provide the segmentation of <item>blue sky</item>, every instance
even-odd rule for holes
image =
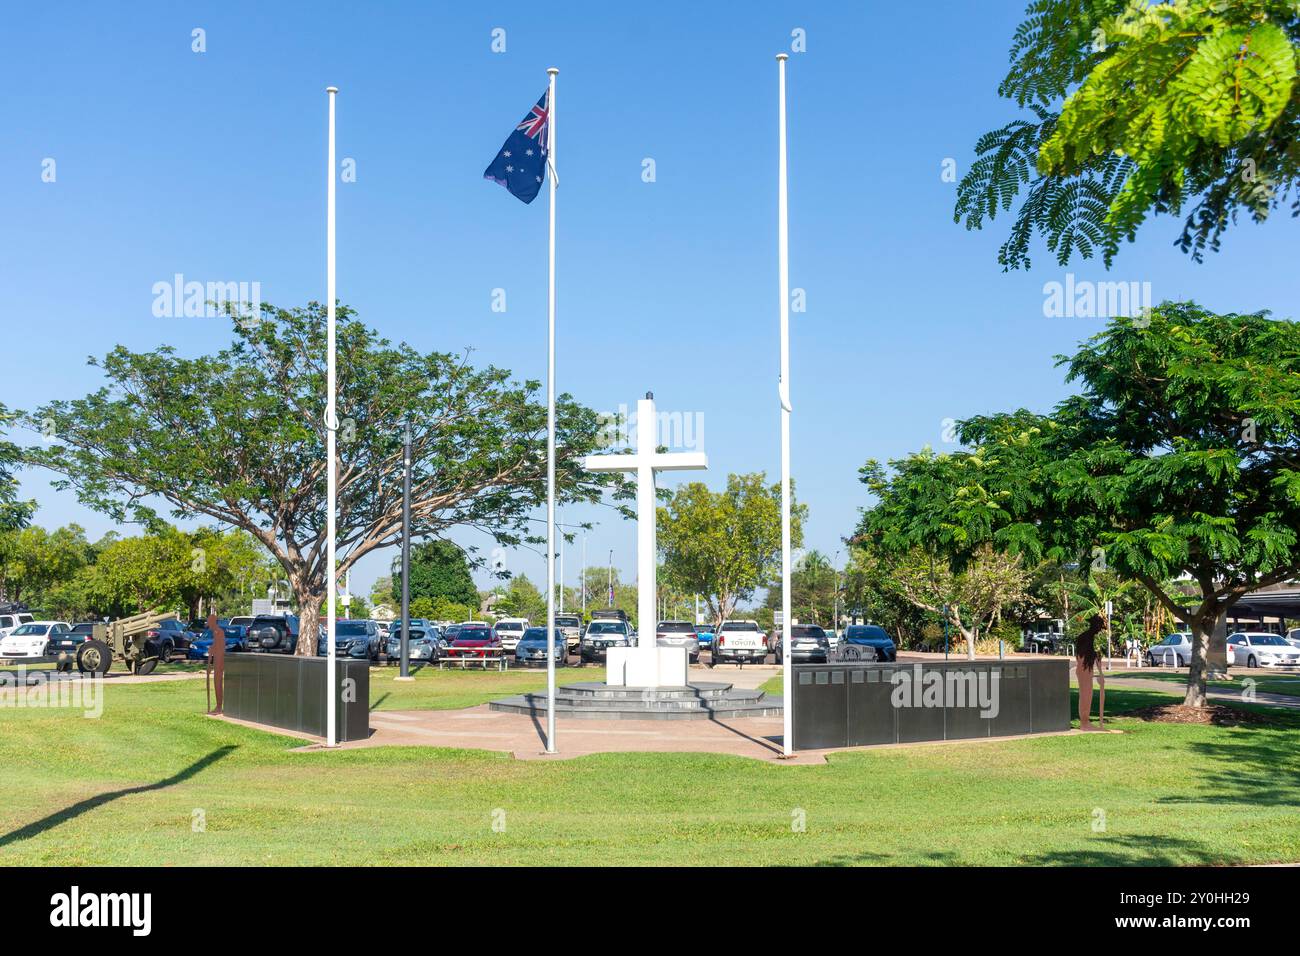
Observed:
[[[5,345],[0,404],[22,408],[91,391],[99,377],[83,361],[120,343],[142,351],[168,342],[187,355],[216,351],[231,338],[219,320],[154,318],[152,285],[178,274],[201,281],[260,281],[263,300],[286,306],[324,298],[325,86],[339,85],[338,156],[356,160],[357,182],[339,185],[339,296],[387,335],[429,350],[475,349],[475,357],[538,379],[545,374],[546,196],[526,207],[480,176],[508,133],[545,88],[547,66],[559,66],[558,386],[597,410],[614,410],[653,389],[662,410],[702,415],[712,487],[732,472],[779,472],[776,237],[776,63],[799,28],[807,46],[788,61],[791,285],[806,290],[807,312],[792,315],[793,473],[810,513],[806,544],[833,554],[867,499],[856,475],[861,463],[943,443],[943,420],[1022,406],[1044,411],[1066,392],[1052,358],[1101,328],[1099,319],[1045,318],[1043,283],[1075,278],[1150,282],[1154,299],[1194,298],[1215,309],[1296,315],[1296,224],[1284,215],[1261,227],[1244,222],[1229,233],[1225,250],[1198,266],[1172,246],[1179,223],[1154,219],[1108,274],[1094,261],[1059,268],[1041,249],[1030,273],[1002,274],[995,258],[1007,224],[972,233],[951,221],[955,184],[940,176],[947,158],[964,174],[978,135],[1018,114],[995,94],[1024,4],[1014,3],[755,3],[735,5],[235,3],[27,4],[9,9],[0,49],[0,287]],[[572,509],[562,520],[601,522],[586,538],[589,563],[604,565],[610,549],[626,580],[634,567],[635,527],[602,509]],[[49,475],[28,472],[23,485],[47,527],[78,520],[96,537],[111,524],[49,487]],[[506,557],[510,568],[540,579],[541,557],[521,550]],[[362,562],[355,591],[387,569],[387,552]],[[566,579],[577,581],[581,542],[566,552]],[[193,29],[206,31],[206,53],[191,52]],[[41,182],[44,159],[56,160],[57,181]],[[507,312],[490,310],[496,288],[506,289]],[[492,52],[493,29],[505,29],[506,52]],[[644,159],[655,161],[655,182],[642,182]]]

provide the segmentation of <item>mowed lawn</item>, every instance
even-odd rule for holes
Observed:
[[[239,865],[244,864],[1195,864],[1300,861],[1300,716],[1280,713],[1275,725],[1227,728],[1114,721],[1124,734],[1040,738],[989,744],[946,744],[838,754],[825,766],[783,766],[740,758],[683,754],[612,754],[543,763],[478,751],[409,747],[291,754],[301,741],[207,719],[203,680],[107,687],[104,716],[91,720],[69,711],[0,707],[0,865],[81,864]],[[394,684],[392,669],[372,670],[372,702],[382,708],[461,707],[544,684],[544,674],[420,673],[414,684]],[[1165,694],[1114,689],[1107,708],[1116,711],[1169,700]]]

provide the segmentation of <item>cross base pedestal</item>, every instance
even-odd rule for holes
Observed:
[[[609,648],[607,652],[607,685],[612,686],[643,687],[684,687],[688,685],[687,653],[684,647],[637,647]]]

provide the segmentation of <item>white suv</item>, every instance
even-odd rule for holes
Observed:
[[[495,623],[495,633],[499,640],[503,650],[514,651],[525,630],[529,627],[529,620],[524,618],[504,618]]]
[[[19,625],[32,622],[34,619],[33,615],[29,613],[5,613],[0,615],[0,639],[6,636]]]
[[[716,633],[712,647],[711,664],[730,662],[740,664],[747,662],[760,663],[764,661],[768,652],[765,634],[755,620],[735,620],[724,622]]]

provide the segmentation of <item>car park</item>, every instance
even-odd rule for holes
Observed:
[[[1290,644],[1283,638],[1276,634],[1263,632],[1236,632],[1227,638],[1227,664],[1250,667],[1293,667],[1300,666],[1300,650]]]
[[[255,615],[248,628],[248,650],[257,652],[291,654],[295,653],[299,632],[299,618],[294,615]]]
[[[1147,662],[1149,666],[1189,666],[1192,652],[1192,634],[1185,632],[1176,632],[1168,635],[1159,642],[1149,647],[1146,653]]]
[[[380,640],[377,627],[371,621],[363,619],[345,619],[335,621],[335,656],[356,659],[366,659],[376,663],[379,658]],[[328,656],[328,635],[323,633],[317,643],[317,656]]]
[[[828,634],[819,626],[796,624],[790,626],[791,640],[791,658],[792,662],[824,663],[828,661],[830,646]],[[778,632],[775,651],[777,664],[784,664],[784,636]]]
[[[697,663],[700,655],[700,647],[695,626],[687,621],[660,621],[656,627],[656,645],[660,647],[683,647],[687,652],[689,663]]]
[[[0,640],[0,658],[45,658],[49,653],[49,646],[52,641],[61,639],[71,634],[71,627],[67,622],[47,621],[30,621],[18,625]]]
[[[891,662],[897,660],[897,650],[895,642],[881,626],[870,624],[860,624],[847,627],[836,648],[836,657],[841,660],[876,660],[884,662]],[[867,654],[869,650],[875,654]]]
[[[547,661],[547,653],[548,643],[546,627],[532,627],[527,629],[517,643],[515,650],[516,663],[522,665],[545,665]],[[554,659],[557,666],[564,666],[567,662],[567,646],[564,635],[557,626],[554,630]]]
[[[589,623],[580,643],[580,660],[584,663],[605,662],[608,649],[612,647],[629,647],[632,642],[632,633],[627,620],[614,619],[594,619]]]
[[[755,620],[734,620],[724,622],[716,634],[711,653],[711,664],[715,666],[720,663],[761,663],[766,659],[768,648],[766,636]]]

